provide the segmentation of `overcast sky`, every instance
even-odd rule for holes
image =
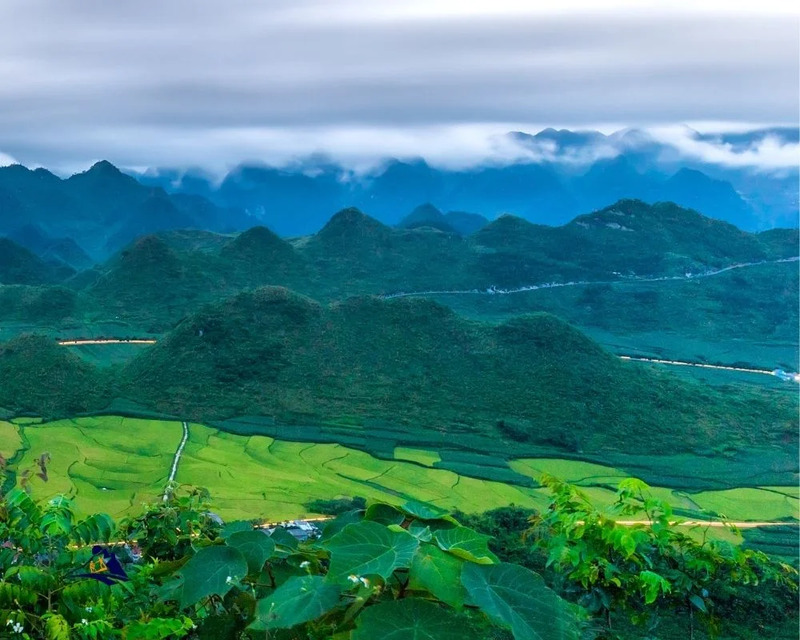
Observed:
[[[800,17],[792,2],[768,0],[745,2],[560,0],[548,9],[533,0],[146,0],[124,3],[100,0],[3,0],[0,4],[0,163],[15,161],[67,171],[82,169],[101,157],[125,167],[202,165],[216,170],[248,159],[282,164],[300,155],[321,150],[349,163],[386,155],[420,155],[445,165],[512,153],[496,135],[512,129],[535,130],[548,126],[610,130],[618,127],[693,124],[703,128],[746,128],[766,124],[797,124],[800,92]],[[786,150],[768,150],[772,162]]]

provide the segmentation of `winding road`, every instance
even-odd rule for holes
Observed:
[[[733,264],[716,270],[711,270],[696,274],[688,273],[682,276],[670,276],[654,277],[632,276],[627,277],[620,275],[618,279],[605,281],[571,281],[563,283],[552,282],[529,285],[511,289],[498,289],[494,286],[484,289],[458,290],[438,290],[407,292],[401,292],[379,296],[384,299],[438,295],[507,295],[544,289],[603,284],[616,284],[630,282],[652,282],[685,281],[711,277],[734,270],[772,264],[795,262],[800,261],[800,256],[775,260]]]
[[[63,346],[102,345],[119,344],[154,344],[158,341],[153,338],[129,338],[124,339],[120,338],[99,338],[97,339],[70,339],[58,340],[58,345]]]
[[[189,436],[189,427],[187,421],[182,421],[183,435],[174,456],[171,469],[163,497],[163,501],[166,502],[169,498],[172,492],[172,485],[175,480],[180,459]]]

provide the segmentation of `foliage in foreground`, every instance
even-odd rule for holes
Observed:
[[[616,501],[609,509],[598,509],[581,490],[547,475],[542,481],[553,492],[549,508],[541,513],[513,506],[496,509],[479,515],[455,514],[462,522],[493,538],[489,546],[502,560],[521,564],[541,574],[548,585],[563,597],[584,607],[593,619],[594,632],[603,638],[682,640],[689,638],[796,638],[798,613],[796,570],[761,553],[719,539],[711,534],[710,524],[679,525],[668,504],[651,496],[648,486],[638,480],[624,480],[619,487]],[[713,523],[735,533],[735,528],[723,521]]]
[[[0,590],[0,637],[64,639],[124,638],[128,639],[205,638],[402,638],[414,636],[449,639],[504,637],[507,629],[516,638],[564,639],[580,637],[580,612],[546,587],[541,577],[524,567],[500,562],[488,549],[488,537],[462,526],[439,508],[412,502],[401,508],[376,503],[364,510],[349,512],[328,523],[319,537],[301,542],[280,527],[269,534],[244,521],[220,525],[207,510],[204,492],[196,491],[155,506],[117,528],[105,514],[77,521],[70,500],[60,496],[40,506],[23,489],[14,489],[4,497],[0,514],[0,563],[4,569]],[[113,571],[97,567],[102,548],[113,550],[129,579],[113,579],[105,585],[95,577],[113,578]]]
[[[522,565],[501,561],[489,548],[490,537],[465,526],[439,508],[411,501],[400,508],[380,503],[346,512],[327,522],[320,535],[301,542],[281,526],[268,532],[241,520],[223,525],[208,510],[206,491],[194,490],[148,508],[139,516],[116,525],[105,514],[77,520],[70,501],[62,496],[39,505],[22,488],[9,491],[0,504],[0,638],[95,639],[231,638],[320,639],[423,638],[449,640],[476,638],[556,640],[617,637],[613,619],[640,624],[642,633],[650,633],[663,612],[684,607],[714,634],[714,602],[724,590],[772,579],[790,590],[794,572],[760,554],[709,541],[697,541],[675,530],[669,507],[646,496],[646,487],[632,480],[621,484],[615,511],[622,519],[646,513],[652,525],[625,526],[593,509],[573,487],[548,478],[553,497],[550,510],[533,518],[525,547],[533,553],[546,552],[546,579]],[[104,550],[114,552],[107,564],[98,562]]]

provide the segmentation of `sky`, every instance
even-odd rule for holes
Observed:
[[[72,173],[102,158],[124,167],[199,166],[216,172],[246,160],[281,165],[315,151],[356,167],[386,156],[421,156],[441,166],[470,165],[493,159],[516,160],[521,152],[502,135],[512,129],[533,132],[545,127],[596,128],[607,133],[624,127],[646,127],[687,153],[725,163],[781,168],[797,164],[798,146],[768,142],[743,154],[721,145],[693,140],[683,124],[703,130],[746,129],[779,124],[797,125],[800,100],[800,11],[782,0],[743,1],[563,0],[545,3],[528,0],[139,0],[127,4],[100,0],[4,0],[0,5],[0,164],[16,162]]]

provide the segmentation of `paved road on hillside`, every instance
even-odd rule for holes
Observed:
[[[742,372],[769,375],[776,375],[773,370],[760,369],[709,364],[685,361],[680,361],[645,357],[625,355],[619,355],[620,359],[632,361],[681,366],[686,366],[718,370]]]
[[[182,421],[183,435],[174,456],[172,466],[163,497],[163,501],[167,501],[172,492],[171,486],[175,479],[177,472],[179,462],[189,436],[189,427],[187,421]]]
[[[776,260],[734,264],[715,270],[711,270],[696,274],[688,273],[682,276],[671,276],[655,277],[633,276],[628,277],[620,275],[618,279],[607,281],[573,281],[562,283],[555,282],[534,284],[511,289],[498,289],[493,286],[486,289],[456,290],[436,290],[409,292],[400,292],[379,296],[385,299],[439,295],[506,295],[546,289],[603,284],[617,284],[635,282],[666,282],[685,281],[711,277],[734,270],[772,264],[796,262],[800,259],[800,255],[794,257]]]
[[[72,339],[58,340],[58,345],[63,346],[102,345],[119,344],[155,344],[157,339],[149,338],[133,338],[129,339],[117,338],[104,338],[102,339]]]

